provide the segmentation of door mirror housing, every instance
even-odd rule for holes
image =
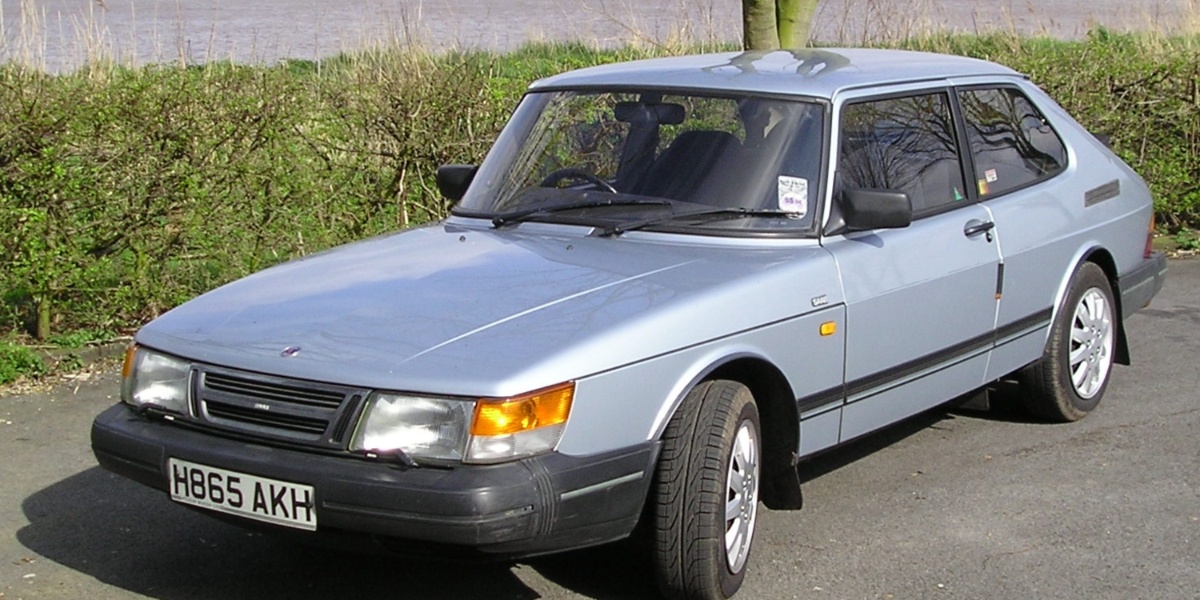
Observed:
[[[457,202],[464,196],[478,169],[478,165],[462,164],[450,164],[439,166],[436,172],[436,184],[441,195],[449,200]]]
[[[912,201],[906,193],[893,190],[847,188],[842,192],[840,205],[843,218],[848,231],[858,231],[906,227],[912,223]]]

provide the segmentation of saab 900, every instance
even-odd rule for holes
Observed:
[[[437,171],[438,189],[455,204],[449,219],[278,265],[190,300],[140,329],[125,365],[121,402],[96,418],[91,439],[100,464],[203,512],[316,540],[337,538],[396,552],[512,559],[644,536],[660,589],[668,597],[728,598],[747,572],[760,502],[771,510],[800,508],[803,459],[1000,381],[1015,378],[1038,418],[1071,422],[1097,409],[1116,363],[1130,362],[1123,322],[1155,296],[1165,277],[1165,259],[1151,250],[1152,200],[1140,177],[1026,77],[993,63],[959,57],[865,49],[816,49],[666,58],[582,69],[534,82],[481,165],[446,165]]]

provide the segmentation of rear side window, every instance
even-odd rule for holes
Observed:
[[[914,214],[935,212],[965,200],[965,189],[949,98],[944,92],[927,94],[867,101],[846,106],[843,111],[838,169],[840,184],[844,187],[883,189],[905,192],[911,198]]]
[[[1041,113],[1027,97],[1016,88],[970,89],[959,92],[979,192],[982,197],[994,196],[1048,178],[1061,171],[1066,163],[1066,152],[1062,141]]]

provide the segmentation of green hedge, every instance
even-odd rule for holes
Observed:
[[[1114,150],[1146,179],[1154,194],[1159,224],[1172,233],[1200,226],[1200,40],[1188,38],[1166,38],[1150,35],[1114,34],[1100,28],[1091,32],[1086,40],[1073,42],[999,34],[984,37],[962,36],[933,37],[907,42],[907,47],[959,54],[1000,62],[1028,75],[1090,131],[1110,135]]]
[[[193,68],[95,66],[76,73],[52,76],[14,66],[0,67],[0,338],[10,340],[79,330],[125,332],[194,295],[274,263],[359,238],[439,218],[449,208],[433,189],[432,174],[439,163],[479,161],[529,81],[565,69],[649,55],[638,49],[596,51],[579,45],[533,46],[508,55],[472,54],[429,55],[382,52],[263,67],[216,64]],[[1200,116],[1197,51],[1185,40],[1099,34],[1077,43],[1007,37],[930,37],[906,45],[993,59],[1028,73],[1091,129],[1111,133],[1117,151],[1146,177],[1156,192],[1160,222],[1174,229],[1198,224]]]

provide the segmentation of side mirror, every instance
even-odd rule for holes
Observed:
[[[454,201],[460,201],[465,194],[478,169],[478,165],[460,164],[440,165],[436,172],[436,184],[440,193],[447,199]]]
[[[910,198],[903,192],[888,190],[853,188],[847,188],[843,191],[840,203],[843,217],[848,231],[861,231],[865,230],[908,227],[912,220],[912,207]]]

